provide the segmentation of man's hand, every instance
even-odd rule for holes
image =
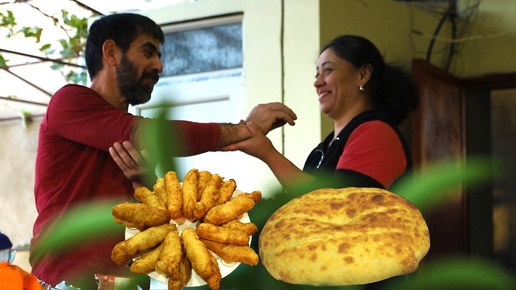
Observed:
[[[250,121],[257,125],[261,131],[265,136],[269,132],[274,129],[282,126],[287,123],[292,126],[295,125],[295,121],[297,118],[296,114],[288,107],[281,103],[277,102],[272,102],[274,103],[260,104],[254,107],[245,121]]]
[[[116,142],[113,146],[109,148],[109,153],[115,162],[123,172],[126,177],[133,182],[135,187],[139,185],[144,185],[150,181],[154,182],[156,180],[150,180],[149,176],[147,176],[154,168],[150,162],[148,154],[145,154],[145,151],[140,152],[128,141],[121,142]]]
[[[262,160],[262,161],[266,160],[275,149],[271,141],[263,134],[258,126],[252,122],[247,122],[246,124],[248,129],[251,133],[253,137],[221,148],[221,151],[235,151],[239,150],[247,154],[255,157]]]

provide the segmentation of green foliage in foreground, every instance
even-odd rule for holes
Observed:
[[[115,223],[112,214],[112,208],[115,202],[108,200],[93,203],[83,204],[70,210],[59,220],[51,234],[42,241],[40,249],[43,253],[50,250],[55,251],[58,249],[62,251],[73,249],[74,245],[89,241],[101,240],[112,232],[117,231],[124,230],[124,227]]]
[[[469,257],[449,257],[423,263],[417,271],[409,275],[401,276],[368,285],[363,285],[332,287],[320,287],[289,284],[273,279],[261,264],[254,266],[241,265],[221,282],[221,289],[243,290],[284,289],[340,289],[344,290],[377,289],[391,290],[422,289],[516,289],[516,279],[502,268],[490,261],[477,259]],[[489,181],[494,177],[492,173],[493,161],[480,158],[473,158],[467,161],[467,166],[462,166],[450,161],[443,161],[427,168],[424,173],[416,172],[411,176],[405,178],[392,190],[408,199],[424,211],[446,202],[449,197],[449,190],[462,186],[474,186],[480,183]],[[120,229],[120,225],[114,223],[111,214],[112,201],[105,201],[100,203],[84,205],[75,209],[62,218],[50,237],[45,240],[45,249],[66,249],[81,241],[99,238],[112,231]],[[278,193],[269,199],[263,200],[249,213],[251,220],[261,229],[270,215],[277,209],[296,196],[303,193],[302,187],[295,193],[287,194],[278,189]],[[194,288],[200,290],[209,289],[205,286]],[[252,239],[256,243],[257,235]],[[158,148],[161,153],[163,148]]]
[[[408,279],[390,281],[385,289],[400,290],[411,290],[416,289],[420,290],[447,289],[447,290],[454,289],[460,290],[465,289],[487,289],[491,290],[516,289],[516,279],[499,266],[489,261],[477,258],[455,257],[451,257],[433,261],[423,266]]]
[[[467,159],[467,165],[462,164],[449,160],[442,160],[431,165],[428,169],[415,171],[401,179],[389,190],[407,199],[417,206],[420,211],[424,213],[442,203],[446,203],[452,196],[454,190],[461,186],[467,186],[472,187],[489,181],[495,178],[493,168],[496,164],[490,159],[478,157],[472,157]]]

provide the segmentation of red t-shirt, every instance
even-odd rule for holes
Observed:
[[[113,107],[94,91],[86,87],[77,85],[66,85],[54,94],[50,102],[39,132],[35,177],[35,198],[38,215],[34,225],[31,246],[31,257],[32,273],[45,282],[54,285],[64,280],[72,279],[68,276],[74,271],[81,272],[87,267],[89,261],[99,267],[96,271],[106,274],[115,273],[121,269],[110,258],[112,247],[118,242],[124,239],[124,229],[120,226],[120,232],[105,241],[96,241],[94,248],[90,245],[82,249],[78,246],[68,253],[59,257],[50,252],[41,257],[34,254],[37,249],[39,237],[43,234],[45,229],[52,226],[69,208],[84,203],[101,200],[109,200],[114,203],[132,199],[133,195],[132,182],[127,179],[111,157],[107,149],[117,141],[129,140],[136,143],[133,133],[144,119]],[[188,150],[185,154],[195,154],[217,149],[220,142],[220,125],[213,123],[205,124],[182,121],[170,121],[174,128],[180,130],[182,139]],[[97,258],[101,261],[92,262]]]
[[[396,132],[386,123],[379,121],[369,121],[358,126],[351,134],[339,159],[336,169],[346,169],[355,171],[371,177],[382,184],[385,188],[389,188],[393,182],[405,172],[407,165],[406,159],[402,144]]]

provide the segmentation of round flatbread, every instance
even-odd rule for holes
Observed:
[[[280,208],[268,219],[259,237],[259,254],[263,264],[267,270],[274,278],[288,283],[323,286],[351,285],[372,283],[395,276],[414,272],[429,249],[430,243],[428,227],[418,208],[407,200],[391,192],[376,188],[350,188],[339,189],[319,189],[295,198]]]

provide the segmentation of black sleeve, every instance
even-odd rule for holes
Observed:
[[[332,180],[334,183],[334,185],[340,188],[343,187],[371,187],[384,189],[384,186],[379,182],[373,178],[369,176],[352,170],[342,169],[336,169],[333,175]]]
[[[385,189],[383,185],[379,182],[373,178],[369,176],[352,170],[342,169],[336,169],[331,172],[327,172],[325,175],[324,172],[317,172],[315,181],[308,184],[304,184],[302,187],[302,191],[306,193],[313,190],[321,188],[334,188],[357,187],[371,187]]]

